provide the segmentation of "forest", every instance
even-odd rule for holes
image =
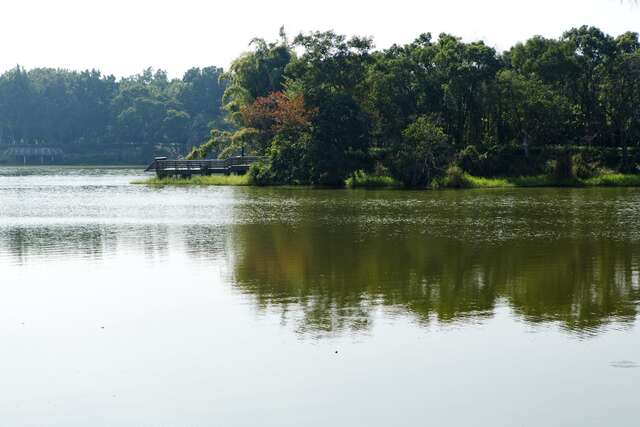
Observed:
[[[19,66],[0,75],[0,161],[40,163],[41,159],[37,155],[24,159],[11,153],[30,152],[16,148],[52,147],[65,154],[54,161],[66,163],[109,164],[145,164],[156,154],[176,156],[207,140],[211,129],[226,127],[220,105],[225,86],[220,80],[222,69],[216,67],[194,68],[187,71],[181,79],[169,79],[165,71],[148,68],[140,74],[116,80],[115,76],[106,76],[95,70],[81,72],[44,68],[26,70]]]
[[[550,174],[569,179],[577,174],[584,179],[602,169],[637,173],[640,137],[640,46],[637,33],[629,32],[614,38],[597,29],[586,26],[569,30],[556,40],[536,36],[501,53],[481,42],[466,43],[452,35],[440,34],[436,40],[427,32],[409,44],[376,51],[371,38],[347,37],[330,31],[302,34],[289,41],[282,30],[278,42],[252,41],[253,50],[238,57],[224,75],[227,85],[222,103],[233,129],[213,131],[210,140],[190,154],[194,158],[243,152],[267,156],[268,160],[250,170],[255,184],[292,183],[323,185],[343,185],[346,179],[363,174],[389,176],[406,186],[424,186],[448,174],[454,181],[462,170],[477,176],[516,176]]]
[[[377,50],[371,37],[347,37],[331,31],[301,34],[290,39],[282,28],[276,41],[252,40],[248,51],[234,60],[227,71],[219,68],[192,69],[181,79],[169,80],[164,72],[147,70],[142,74],[117,81],[96,71],[82,73],[45,69],[8,71],[0,79],[0,144],[58,144],[93,151],[103,143],[138,151],[141,156],[188,154],[188,158],[222,158],[240,153],[264,156],[265,160],[251,167],[250,176],[255,184],[301,184],[341,186],[349,179],[384,177],[409,187],[426,186],[443,179],[457,180],[463,172],[480,177],[536,176],[544,174],[562,179],[587,178],[605,170],[637,174],[640,161],[640,45],[637,33],[629,32],[613,37],[592,26],[570,29],[558,38],[533,37],[501,53],[481,41],[467,42],[450,34],[422,34],[411,43]]]

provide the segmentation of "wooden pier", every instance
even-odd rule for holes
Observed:
[[[252,163],[263,159],[263,157],[255,156],[236,156],[225,159],[199,160],[169,160],[165,157],[156,157],[152,163],[145,169],[145,172],[155,171],[158,178],[170,177],[179,177],[188,178],[194,175],[203,175],[222,174],[226,175],[235,174],[245,174]]]

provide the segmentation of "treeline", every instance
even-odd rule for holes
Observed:
[[[348,38],[330,31],[298,35],[291,43],[283,32],[274,44],[258,39],[252,42],[253,49],[235,60],[224,77],[228,85],[222,101],[234,130],[213,130],[211,140],[191,153],[191,157],[224,156],[242,152],[267,156],[269,160],[251,170],[255,182],[339,185],[358,171],[391,176],[410,186],[428,185],[453,166],[481,176],[542,174],[553,168],[556,173],[567,177],[575,173],[587,175],[598,168],[637,171],[640,139],[640,45],[637,33],[626,33],[614,38],[596,28],[585,26],[567,31],[558,39],[534,37],[500,54],[482,42],[466,43],[451,35],[441,34],[435,41],[430,34],[423,34],[412,43],[375,51],[371,38]]]
[[[95,70],[80,72],[46,68],[26,70],[18,66],[0,76],[0,147],[32,147],[45,146],[56,147],[67,153],[81,153],[72,160],[99,162],[113,158],[109,153],[117,149],[138,154],[137,158],[124,155],[123,161],[148,161],[153,154],[173,154],[183,153],[207,140],[211,129],[225,126],[220,105],[225,86],[219,79],[223,69],[215,67],[193,68],[185,73],[182,79],[169,79],[165,71],[146,69],[143,73],[118,80],[113,76],[106,76]]]

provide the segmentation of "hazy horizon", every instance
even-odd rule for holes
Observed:
[[[465,0],[455,2],[398,0],[390,8],[387,2],[343,2],[328,0],[314,9],[299,6],[298,2],[287,0],[217,4],[197,0],[169,1],[134,1],[115,0],[108,4],[88,1],[62,0],[55,4],[39,0],[26,0],[0,6],[0,12],[7,18],[0,30],[0,36],[6,41],[0,60],[0,73],[19,65],[27,68],[46,67],[76,70],[95,69],[120,77],[136,74],[148,67],[165,69],[171,77],[180,77],[188,68],[214,65],[226,68],[232,60],[246,50],[252,38],[276,39],[279,27],[283,25],[291,36],[301,32],[332,29],[339,33],[373,37],[377,48],[382,49],[396,43],[402,44],[410,42],[423,32],[431,32],[435,37],[443,31],[461,37],[466,41],[481,40],[501,51],[533,36],[557,37],[570,28],[582,25],[593,25],[614,36],[627,31],[640,32],[640,7],[618,0],[581,0],[525,2],[490,0],[481,3]]]

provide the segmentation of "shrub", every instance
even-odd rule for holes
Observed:
[[[572,157],[573,169],[573,175],[578,178],[583,179],[587,179],[595,176],[598,171],[594,164],[586,161],[583,155],[579,153]]]
[[[282,184],[307,184],[311,182],[309,177],[311,166],[309,159],[309,148],[311,141],[311,137],[307,132],[293,137],[287,137],[280,135],[276,135],[271,142],[271,146],[267,152],[270,157],[270,161],[269,166],[273,183]]]
[[[640,175],[632,174],[612,173],[608,173],[592,177],[592,178],[585,180],[585,184],[589,186],[601,186],[624,187],[635,187],[640,186]]]
[[[396,188],[401,186],[401,183],[388,175],[368,174],[362,171],[358,171],[346,180],[346,186],[350,188]]]
[[[276,180],[270,164],[265,162],[260,161],[254,163],[250,165],[248,173],[249,177],[249,183],[253,185],[259,186],[274,185]]]
[[[406,186],[413,187],[426,185],[434,179],[441,175],[445,167],[452,159],[452,148],[448,143],[448,137],[442,128],[431,117],[421,116],[408,126],[402,133],[402,138],[392,154],[388,158],[388,166],[394,178],[400,181]]]
[[[447,188],[469,188],[473,186],[467,174],[459,166],[451,164],[447,169],[444,175],[441,180],[441,186]]]

